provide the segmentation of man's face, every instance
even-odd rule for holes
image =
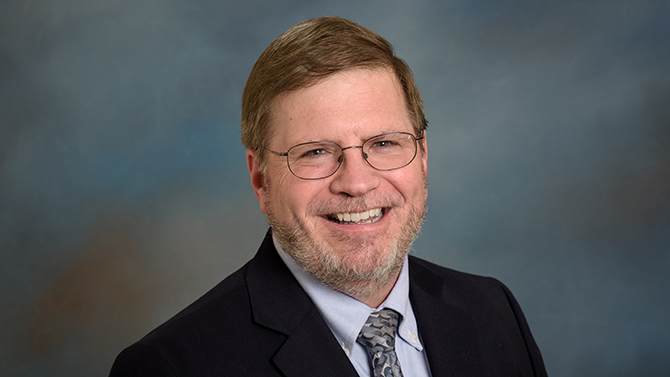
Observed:
[[[366,163],[359,148],[344,150],[344,160],[338,171],[330,177],[317,180],[302,180],[291,174],[286,163],[286,158],[269,154],[264,177],[253,151],[247,152],[253,187],[260,201],[261,211],[267,215],[274,234],[283,248],[305,268],[325,283],[352,296],[372,293],[396,278],[403,260],[418,232],[423,218],[426,196],[426,154],[419,151],[414,161],[406,167],[390,171],[377,171]],[[271,109],[272,134],[268,149],[284,152],[296,144],[317,141],[332,141],[343,147],[358,146],[371,137],[390,132],[414,132],[401,87],[390,70],[351,69],[332,75],[312,86],[287,93],[275,99]],[[355,218],[359,214],[369,218],[357,221],[338,221],[338,214]]]

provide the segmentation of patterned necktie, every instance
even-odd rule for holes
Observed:
[[[384,309],[378,312],[374,312],[370,315],[358,336],[357,341],[365,346],[372,361],[372,365],[374,372],[373,377],[403,377],[395,350],[395,339],[398,322],[398,313],[390,309]]]

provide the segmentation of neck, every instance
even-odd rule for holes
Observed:
[[[400,274],[399,270],[395,275],[386,285],[381,287],[373,293],[369,294],[351,294],[345,293],[357,300],[365,304],[369,307],[374,309],[379,307],[386,299],[394,287],[397,281]]]

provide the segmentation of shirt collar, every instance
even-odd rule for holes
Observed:
[[[347,353],[354,347],[359,332],[372,312],[385,308],[393,309],[399,313],[400,317],[397,335],[404,341],[419,351],[423,350],[418,334],[416,321],[409,298],[409,265],[406,257],[397,282],[385,301],[377,308],[370,308],[365,304],[326,285],[301,266],[280,247],[273,235],[273,241],[279,255],[313,302],[340,344]]]

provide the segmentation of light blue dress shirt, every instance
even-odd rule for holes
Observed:
[[[398,312],[401,316],[396,342],[396,351],[401,368],[405,377],[431,377],[426,356],[419,335],[416,321],[409,298],[409,276],[407,259],[405,259],[399,278],[386,300],[377,308],[373,308],[324,284],[301,266],[281,248],[273,237],[274,244],[280,256],[299,283],[314,303],[342,348],[361,377],[368,377],[372,376],[370,359],[364,346],[356,341],[359,332],[372,312],[385,308],[389,308]]]

